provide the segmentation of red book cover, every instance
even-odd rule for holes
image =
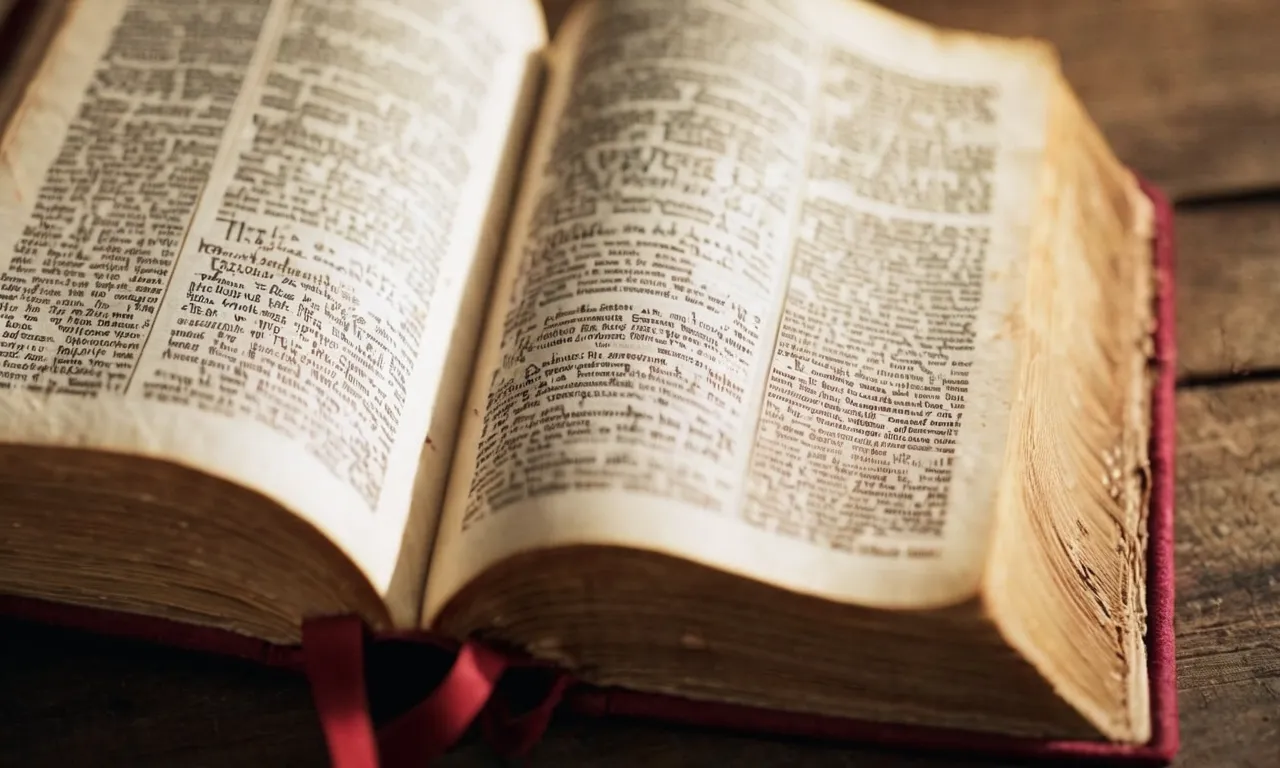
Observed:
[[[449,748],[478,719],[490,740],[501,752],[518,753],[534,746],[555,709],[563,707],[584,715],[642,718],[739,731],[881,745],[908,749],[1085,763],[1163,765],[1172,760],[1179,743],[1174,644],[1174,528],[1175,358],[1174,235],[1171,206],[1159,190],[1144,182],[1143,187],[1155,206],[1156,224],[1153,252],[1157,277],[1155,351],[1156,378],[1151,441],[1152,488],[1148,544],[1148,667],[1153,729],[1150,742],[1138,746],[1089,741],[1038,740],[772,711],[575,684],[568,676],[539,666],[541,703],[516,717],[506,716],[499,679],[507,669],[528,665],[473,643],[462,645],[420,633],[384,638],[432,645],[444,679],[424,701],[376,731],[370,716],[364,668],[366,631],[355,618],[322,619],[306,624],[301,647],[283,647],[220,630],[178,624],[164,620],[0,595],[0,613],[31,621],[242,658],[307,674],[335,767],[340,768],[410,765],[420,766]]]

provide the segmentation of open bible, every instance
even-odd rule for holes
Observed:
[[[583,684],[749,709],[1039,739],[1142,746],[1154,738],[1147,597],[1158,330],[1155,207],[1082,110],[1045,43],[938,30],[854,0],[618,0],[576,3],[551,41],[534,0],[99,0],[46,5],[47,38],[5,87],[0,176],[0,593],[222,630],[290,647],[312,617],[355,615],[374,633],[424,632],[560,667]]]

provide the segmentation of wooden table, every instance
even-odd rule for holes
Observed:
[[[1052,39],[1061,50],[1066,73],[1122,158],[1166,189],[1178,201],[1180,370],[1178,440],[1177,610],[1179,685],[1184,747],[1176,766],[1194,767],[1280,766],[1280,200],[1280,2],[1261,0],[966,0],[897,0],[888,4],[938,23],[1010,34],[1031,34]],[[228,661],[8,623],[0,623],[0,764],[45,765],[127,764],[135,766],[322,765],[326,756],[305,683],[291,676]],[[644,725],[557,720],[531,759],[532,766],[971,766],[986,764]],[[490,766],[497,761],[474,740],[441,761],[446,766]]]

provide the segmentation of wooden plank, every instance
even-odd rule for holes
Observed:
[[[1175,218],[1178,254],[1177,266],[1179,378],[1216,378],[1231,374],[1280,369],[1280,299],[1275,292],[1280,288],[1280,199],[1265,199],[1180,209]]]
[[[1183,750],[1180,766],[1276,765],[1280,754],[1280,536],[1280,381],[1254,383],[1186,391],[1179,394],[1177,569],[1177,633]]]
[[[126,765],[135,766],[283,766],[327,764],[324,744],[305,681],[294,676],[242,662],[207,657],[166,648],[93,637],[4,620],[0,624],[0,765],[50,766]]]

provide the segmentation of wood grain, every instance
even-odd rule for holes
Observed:
[[[4,621],[0,623],[0,765],[51,766],[230,766],[323,766],[326,756],[319,725],[303,679],[246,663],[200,656],[180,651]]]
[[[1179,209],[1175,221],[1178,244],[1178,329],[1180,378],[1216,379],[1224,376],[1280,369],[1280,223],[1280,198],[1232,202]]]
[[[1257,382],[1181,392],[1178,399],[1179,429],[1176,551],[1177,573],[1177,631],[1180,703],[1184,747],[1179,766],[1274,766],[1280,764],[1280,535],[1280,382]]]

